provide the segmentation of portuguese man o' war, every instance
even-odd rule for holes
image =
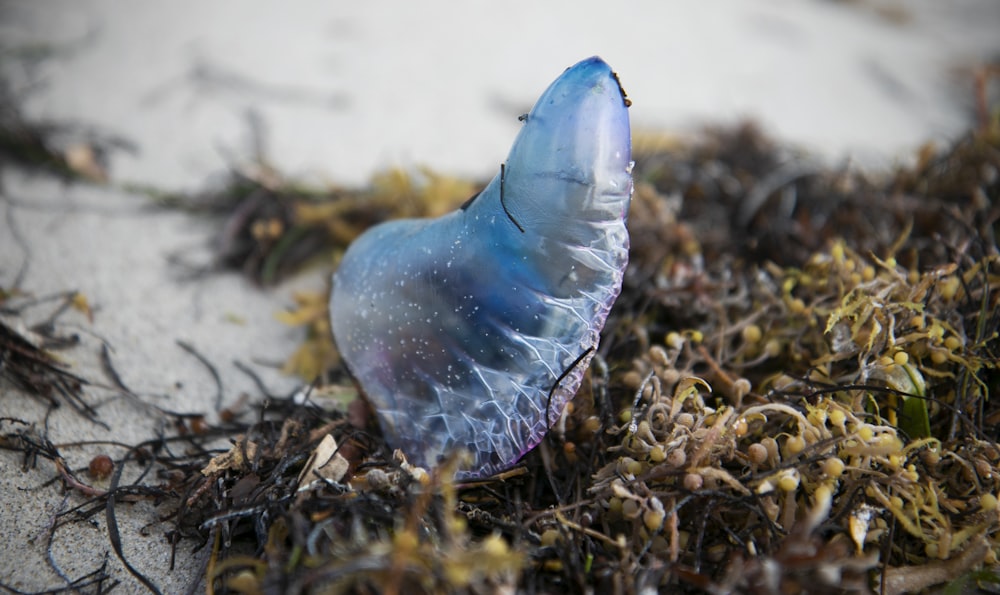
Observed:
[[[377,225],[353,241],[334,276],[331,303],[332,330],[342,357],[374,407],[389,446],[401,449],[412,464],[431,467],[459,448],[471,452],[474,462],[457,474],[462,479],[485,477],[510,467],[541,441],[580,386],[610,309],[619,294],[628,257],[629,238],[625,223],[632,193],[629,103],[614,72],[595,56],[568,68],[542,95],[527,117],[499,174],[481,192],[460,209],[436,219],[398,220]]]

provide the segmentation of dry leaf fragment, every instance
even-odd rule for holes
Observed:
[[[77,292],[72,295],[71,304],[73,308],[82,313],[87,317],[89,322],[93,323],[93,311],[86,296],[81,293]]]
[[[94,147],[88,144],[74,144],[67,148],[65,152],[64,157],[69,168],[74,172],[90,181],[98,183],[106,183],[108,180],[108,175],[106,170],[100,162],[100,159]]]
[[[257,444],[251,441],[247,441],[241,437],[232,447],[230,450],[213,458],[201,471],[202,475],[207,477],[225,470],[242,468],[248,461],[256,456],[257,448]]]
[[[875,516],[876,508],[865,505],[852,513],[849,520],[849,533],[856,546],[856,552],[858,556],[863,555],[864,546],[872,518]]]
[[[339,452],[337,442],[331,435],[327,434],[313,452],[298,479],[300,490],[317,480],[328,480],[338,482],[342,480],[348,471],[349,463]]]

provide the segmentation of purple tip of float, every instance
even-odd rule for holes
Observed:
[[[412,463],[430,467],[459,448],[473,453],[473,465],[459,472],[459,478],[484,477],[512,466],[541,440],[579,388],[611,306],[619,294],[627,260],[628,236],[625,224],[632,189],[629,122],[626,99],[617,78],[606,63],[595,56],[567,69],[542,95],[526,119],[501,172],[472,202],[439,219],[394,221],[374,227],[352,243],[335,275],[331,307],[333,333],[343,358],[373,404],[389,445],[403,450]]]

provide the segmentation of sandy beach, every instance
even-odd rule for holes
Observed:
[[[213,412],[217,384],[201,362],[176,343],[183,340],[215,365],[220,375],[222,404],[232,404],[255,383],[232,363],[248,364],[275,393],[288,394],[300,381],[280,373],[281,364],[302,340],[301,330],[278,323],[275,313],[291,306],[293,290],[323,290],[327,281],[316,271],[264,290],[232,272],[190,277],[182,263],[209,262],[213,229],[202,217],[150,207],[149,198],[125,190],[129,184],[191,192],[207,186],[230,166],[247,164],[260,152],[277,171],[317,183],[361,188],[381,169],[427,167],[451,175],[483,180],[497,169],[519,127],[517,118],[558,73],[581,58],[599,54],[617,70],[633,104],[630,115],[635,133],[692,136],[704,125],[754,119],[767,133],[827,164],[850,162],[876,172],[912,160],[922,142],[956,139],[973,125],[972,69],[1000,55],[1000,4],[990,0],[940,2],[723,1],[693,4],[637,2],[618,9],[607,3],[366,3],[168,2],[132,3],[89,1],[0,2],[0,62],[8,88],[26,118],[79,125],[124,139],[131,149],[111,152],[108,185],[69,184],[2,164],[0,215],[0,289],[18,289],[34,297],[76,290],[86,297],[93,314],[72,310],[59,317],[60,332],[77,335],[81,344],[59,353],[74,373],[93,381],[86,399],[100,404],[97,424],[65,407],[49,412],[43,404],[0,382],[0,417],[33,423],[55,443],[90,441],[138,442],[164,429],[143,407],[115,395],[99,357],[105,344],[124,383],[148,400],[173,411]],[[9,545],[0,557],[0,585],[26,593],[57,588],[104,565],[126,593],[144,591],[111,550],[104,513],[59,529],[49,549],[46,530],[54,516],[86,501],[81,494],[60,489],[51,466],[27,464],[17,452],[0,451],[0,535]],[[207,554],[182,541],[174,559],[153,505],[142,502],[119,510],[117,519],[127,559],[167,594],[198,590]],[[70,468],[83,469],[94,455],[116,447],[105,442],[65,450]],[[58,303],[51,300],[4,319],[22,325],[43,321]]]

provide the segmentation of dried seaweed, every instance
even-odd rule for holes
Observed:
[[[25,117],[20,108],[20,100],[6,79],[0,79],[0,164],[12,164],[25,171],[53,175],[69,182],[80,181],[103,183],[108,182],[108,164],[110,155],[116,151],[135,151],[134,145],[122,137],[104,133],[82,126],[36,120]]]
[[[375,176],[367,189],[349,189],[334,187],[315,187],[282,178],[261,156],[252,166],[233,168],[211,188],[193,195],[163,192],[150,188],[136,187],[132,189],[150,196],[158,205],[216,217],[220,222],[220,228],[214,242],[215,257],[213,267],[238,271],[260,285],[273,285],[311,265],[318,263],[329,266],[355,237],[373,224],[390,218],[436,216],[454,208],[478,190],[476,184],[423,169],[414,175],[399,169],[390,170]]]
[[[309,328],[306,342],[289,367],[316,385],[288,397],[275,397],[261,384],[245,415],[226,413],[215,427],[198,416],[174,416],[173,433],[128,448],[112,459],[117,478],[132,470],[131,481],[93,489],[61,462],[63,446],[10,419],[0,444],[24,453],[26,466],[51,460],[56,478],[84,502],[59,516],[56,528],[104,511],[112,528],[115,508],[125,499],[151,499],[179,556],[200,549],[208,558],[205,580],[210,593],[603,592],[892,593],[992,581],[1000,547],[1000,412],[995,398],[1000,384],[1000,129],[995,121],[940,152],[925,148],[915,166],[877,177],[846,167],[831,171],[776,145],[753,126],[714,130],[694,144],[636,143],[636,190],[630,222],[633,247],[626,281],[584,385],[546,440],[509,472],[485,481],[456,485],[451,461],[434,470],[416,469],[386,447],[357,390],[337,364],[321,295],[301,295],[282,321]],[[317,258],[328,263],[366,226],[391,216],[433,215],[459,204],[476,186],[425,173],[417,180],[398,171],[380,177],[367,190],[307,190],[261,167],[254,174],[235,174],[225,189],[172,204],[224,214],[219,260],[269,284]]]
[[[65,309],[74,305],[79,308],[87,308],[85,298],[80,294],[72,293],[54,297],[61,302],[60,307],[45,321],[32,327],[19,330],[0,318],[0,378],[53,408],[66,404],[92,422],[107,427],[98,417],[97,410],[85,400],[83,390],[88,381],[69,371],[65,365],[48,350],[76,344],[76,337],[59,335],[52,324],[56,317]],[[10,312],[9,299],[0,299],[0,314]],[[21,304],[21,308],[37,304],[37,302]]]
[[[74,580],[67,580],[67,586],[30,592],[22,591],[1,583],[0,588],[13,595],[56,595],[62,593],[89,593],[100,594],[112,592],[121,582],[113,580],[107,570],[106,561],[102,566]]]
[[[238,526],[256,535],[255,552],[212,565],[217,588],[356,591],[481,591],[513,586],[532,593],[567,589],[771,592],[776,580],[783,592],[897,591],[915,587],[918,574],[904,570],[934,559],[959,561],[946,566],[952,579],[996,554],[991,536],[997,528],[998,452],[989,394],[996,387],[1000,288],[997,245],[997,137],[986,131],[971,135],[937,158],[877,181],[847,169],[835,172],[783,165],[784,154],[751,127],[711,134],[707,142],[685,150],[637,156],[638,189],[632,217],[633,255],[626,287],[609,323],[597,364],[566,418],[518,468],[497,480],[455,487],[444,472],[415,472],[388,456],[377,435],[341,421],[332,435],[339,445],[351,445],[349,472],[293,497],[287,489],[212,517],[230,526],[201,525],[223,533],[215,556],[221,560]],[[321,304],[305,296],[286,322],[308,324],[324,320]],[[265,441],[253,440],[255,457],[271,477],[283,459]],[[496,560],[461,558],[454,545],[496,548]],[[318,437],[312,436],[286,471],[286,480],[300,470]],[[257,472],[225,481],[251,481],[260,492],[268,482]],[[955,168],[970,161],[980,177],[956,176]],[[741,213],[739,205],[752,192],[757,205]],[[271,527],[252,526],[265,511]]]

